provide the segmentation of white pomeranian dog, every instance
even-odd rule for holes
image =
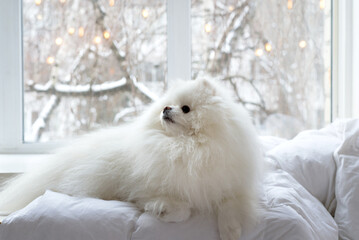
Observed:
[[[221,240],[233,240],[238,239],[244,226],[254,220],[258,208],[257,193],[257,184],[261,171],[261,154],[255,131],[250,119],[243,107],[231,100],[231,94],[215,83],[207,80],[195,80],[181,83],[168,91],[164,97],[155,103],[140,117],[132,123],[91,133],[80,138],[48,159],[47,164],[36,171],[23,174],[9,181],[0,194],[0,212],[11,212],[21,209],[48,189],[75,196],[83,196],[132,202],[140,209],[150,213],[166,222],[177,222],[184,221],[190,217],[192,211],[216,214]]]

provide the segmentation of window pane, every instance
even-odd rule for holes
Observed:
[[[213,0],[209,1],[199,0],[192,0],[192,72],[194,78],[209,77],[217,78],[232,90],[234,97],[250,111],[261,134],[268,135],[274,135],[290,138],[303,129],[322,127],[325,123],[330,122],[331,54],[331,0],[323,0]]]
[[[152,0],[148,1],[138,0],[125,1],[113,0],[101,0],[97,1],[85,0],[60,0],[56,1],[40,0],[23,0],[23,39],[24,71],[24,142],[31,142],[56,140],[74,135],[103,126],[114,125],[132,118],[142,110],[144,105],[148,104],[164,91],[166,87],[166,66],[167,39],[166,26],[167,22],[166,9],[166,2],[161,0]]]

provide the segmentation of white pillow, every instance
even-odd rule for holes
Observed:
[[[63,240],[67,239],[76,240],[111,240],[115,239],[122,240],[129,240],[140,212],[129,203],[114,201],[108,201],[90,198],[83,198],[71,197],[63,194],[47,191],[44,195],[36,199],[23,209],[16,212],[5,218],[0,226],[0,239],[13,240]]]
[[[340,145],[341,141],[339,131],[343,124],[338,122],[320,130],[313,130],[301,132],[293,139],[283,143],[267,152],[267,156],[275,162],[276,162],[278,168],[280,168],[288,172],[314,196],[333,214],[335,207],[335,188],[334,190],[336,168],[333,154],[336,148]]]
[[[279,145],[287,141],[286,139],[273,136],[261,136],[259,137],[263,153],[265,153],[270,150]]]
[[[335,153],[335,158],[337,166],[336,181],[336,188],[335,192],[337,201],[337,205],[335,213],[335,221],[337,222],[339,229],[339,235],[340,239],[358,239],[359,235],[359,119],[347,121],[343,134],[344,141]]]

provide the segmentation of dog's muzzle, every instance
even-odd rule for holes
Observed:
[[[163,109],[162,115],[162,119],[163,119],[169,122],[174,123],[175,123],[173,119],[171,117],[171,112],[172,108],[167,106]]]

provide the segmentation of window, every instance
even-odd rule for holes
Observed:
[[[330,122],[331,107],[330,103],[331,91],[331,2],[323,0],[284,0],[248,1],[216,0],[208,1],[192,0],[192,76],[206,75],[220,80],[232,90],[234,98],[251,112],[258,129],[263,134],[291,138],[303,129],[319,128]]]
[[[44,142],[62,139],[104,126],[115,125],[134,116],[143,109],[145,105],[156,99],[166,88],[166,51],[167,47],[166,14],[166,2],[158,0],[144,1],[139,0],[123,1],[105,1],[77,0],[71,1],[23,0],[23,22],[24,96],[24,142]]]
[[[336,21],[342,17],[339,1],[321,0],[270,0],[266,1],[254,0],[152,0],[148,1],[140,0],[127,1],[111,0],[90,1],[70,0],[16,0],[0,4],[0,49],[2,53],[0,59],[0,151],[5,152],[43,152],[57,145],[56,141],[104,126],[114,125],[132,118],[144,109],[146,105],[161,95],[173,79],[182,78],[186,79],[206,77],[215,78],[232,90],[233,97],[250,111],[260,133],[280,136],[289,138],[304,129],[321,127],[331,121],[332,115],[337,116],[336,102],[343,106],[342,96],[346,91],[337,91],[342,83],[335,80],[332,90],[331,77],[338,78],[343,69],[336,60],[341,36],[337,31]],[[331,38],[331,23],[333,19],[335,37]],[[352,9],[350,3],[345,5],[344,14]],[[335,58],[332,65],[331,58],[333,53]]]

